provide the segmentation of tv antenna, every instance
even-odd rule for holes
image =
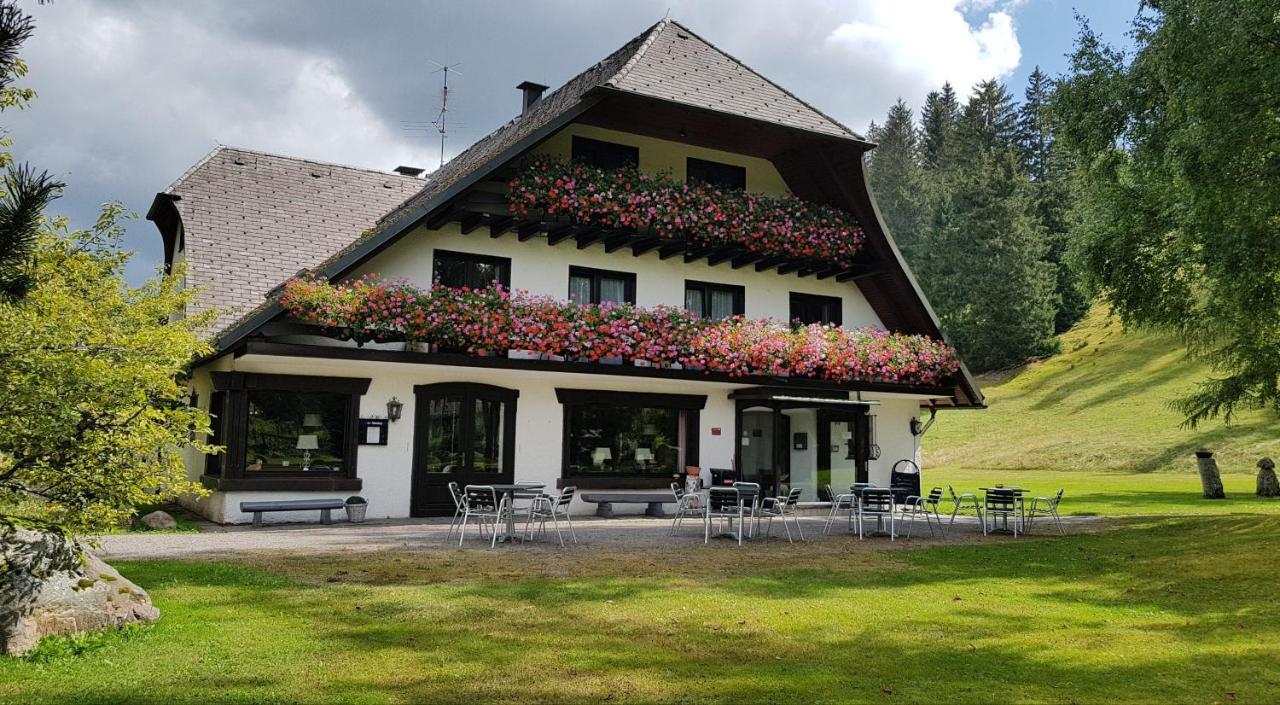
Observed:
[[[440,166],[443,166],[445,159],[445,147],[447,135],[447,124],[446,120],[448,111],[449,88],[448,81],[450,71],[456,68],[460,63],[449,65],[439,63],[434,61],[429,62],[439,67],[434,73],[443,73],[443,78],[441,92],[441,103],[439,112],[435,120],[431,124],[440,135]],[[459,76],[461,73],[455,71]]]

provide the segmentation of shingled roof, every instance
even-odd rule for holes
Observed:
[[[218,314],[211,331],[219,332],[264,301],[270,291],[298,272],[313,267],[361,236],[379,217],[422,188],[424,179],[227,147],[220,145],[173,183],[160,197],[169,199],[181,217],[189,281],[202,289],[196,309],[217,308]]]

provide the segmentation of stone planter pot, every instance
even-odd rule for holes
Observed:
[[[532,350],[517,350],[513,349],[508,351],[508,358],[515,360],[540,360],[544,358],[543,354]]]
[[[347,500],[344,506],[348,520],[352,523],[361,523],[365,522],[368,505],[366,501],[355,502],[351,501],[352,498]]]
[[[611,365],[621,365],[623,361],[622,357],[618,356],[610,357],[601,358],[599,361],[600,364]]]

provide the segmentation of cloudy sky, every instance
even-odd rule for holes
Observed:
[[[668,13],[732,55],[854,128],[862,131],[900,95],[916,108],[928,91],[949,80],[961,91],[984,77],[999,76],[1018,96],[1033,65],[1061,73],[1075,33],[1074,11],[1087,16],[1104,37],[1122,46],[1138,0],[641,0],[616,2],[545,0],[498,2],[317,1],[167,2],[69,0],[43,5],[24,3],[37,22],[37,33],[22,51],[31,69],[24,83],[39,92],[32,108],[0,117],[16,141],[16,156],[64,177],[70,188],[54,208],[82,226],[91,223],[101,202],[118,200],[143,215],[153,196],[219,143],[385,170],[400,164],[435,166],[440,160],[438,141],[415,129],[439,112],[440,64],[452,64],[448,157],[518,113],[517,82],[528,79],[556,87]],[[155,226],[139,218],[129,229],[129,245],[138,251],[129,273],[136,282],[154,272],[162,256]]]

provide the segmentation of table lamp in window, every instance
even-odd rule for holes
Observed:
[[[308,413],[304,415],[303,424],[304,427],[312,428],[319,427],[323,425],[322,415],[318,413]]]
[[[315,434],[303,434],[298,436],[296,449],[304,451],[303,458],[303,471],[309,471],[309,467],[311,460],[311,451],[318,449],[318,436]]]
[[[593,464],[598,467],[602,466],[607,461],[612,460],[611,448],[607,447],[596,447],[592,453]]]
[[[640,447],[635,450],[635,460],[639,466],[646,467],[654,462],[654,455],[652,449],[644,447]]]

